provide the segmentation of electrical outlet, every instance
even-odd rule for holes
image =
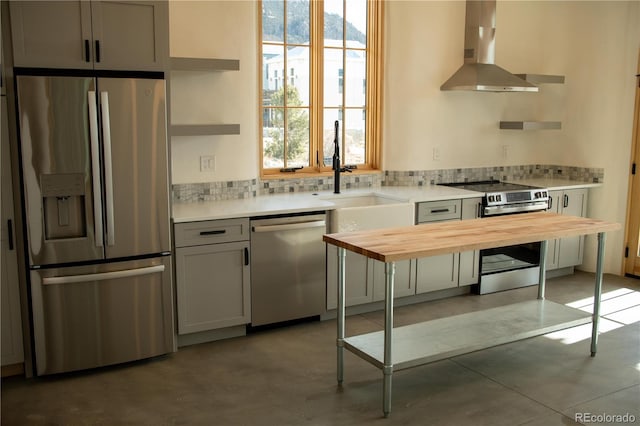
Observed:
[[[508,145],[503,145],[502,148],[502,157],[505,161],[508,157],[509,149],[508,150]]]
[[[434,147],[433,150],[433,160],[435,161],[439,161],[440,159],[440,148],[438,147]]]
[[[200,171],[202,172],[206,172],[210,173],[215,171],[216,167],[216,165],[215,156],[200,156]]]

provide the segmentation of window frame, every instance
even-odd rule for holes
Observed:
[[[366,55],[366,90],[364,107],[366,116],[365,127],[365,163],[357,165],[357,171],[378,171],[380,166],[382,109],[382,78],[383,64],[382,60],[383,8],[384,0],[367,0],[367,44],[365,49]],[[323,103],[324,81],[320,78],[323,74],[324,50],[324,0],[310,0],[309,65],[309,165],[297,171],[296,176],[304,175],[315,176],[328,175],[333,173],[331,164],[323,165],[323,126],[325,108]],[[260,70],[258,107],[259,111],[258,159],[261,178],[273,178],[293,177],[292,173],[282,172],[280,168],[264,168],[264,144],[263,140],[264,110],[263,75],[264,71],[263,56],[262,0],[258,4],[258,65]],[[297,45],[287,43],[286,36],[282,43],[272,43],[276,45],[281,45],[285,54],[284,75],[281,77],[284,85],[288,84],[287,79],[294,77],[287,74],[286,52],[289,46]],[[340,131],[341,152],[345,153],[345,126],[341,126]],[[344,57],[347,50],[346,31],[343,31],[343,46],[340,48]],[[287,29],[287,16],[285,4],[284,28]],[[351,108],[342,105],[339,111],[344,112]],[[289,105],[282,106],[285,115]]]

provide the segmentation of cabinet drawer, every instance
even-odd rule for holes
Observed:
[[[234,219],[179,223],[174,225],[175,235],[175,247],[181,247],[194,246],[210,244],[249,240],[249,218],[242,218],[240,219]]]
[[[420,223],[450,220],[461,219],[461,200],[444,200],[446,201],[422,202],[417,204],[416,223]]]

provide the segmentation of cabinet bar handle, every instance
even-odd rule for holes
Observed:
[[[447,208],[443,208],[445,209],[434,209],[430,210],[430,213],[444,213],[449,212],[449,209]]]
[[[551,195],[548,199],[548,205],[549,205],[548,209],[551,210],[553,207],[553,198]]]
[[[8,246],[9,250],[13,250],[14,249],[13,234],[13,230],[12,221],[10,218],[7,222],[8,230]]]
[[[85,58],[85,62],[90,62],[90,44],[88,39],[85,39],[84,42]]]
[[[95,43],[95,50],[96,62],[100,62],[100,44],[99,40],[96,40]]]
[[[568,207],[569,202],[569,198],[567,194],[564,194],[564,202],[563,206],[564,208]]]
[[[248,248],[245,247],[244,250],[244,265],[247,266],[249,265],[249,252]]]
[[[202,236],[212,235],[216,235],[225,234],[226,232],[226,230],[211,230],[209,231],[201,231],[199,234]]]

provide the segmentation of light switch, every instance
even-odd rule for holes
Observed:
[[[203,172],[207,172],[209,173],[214,172],[216,167],[215,156],[200,156],[200,171]]]

